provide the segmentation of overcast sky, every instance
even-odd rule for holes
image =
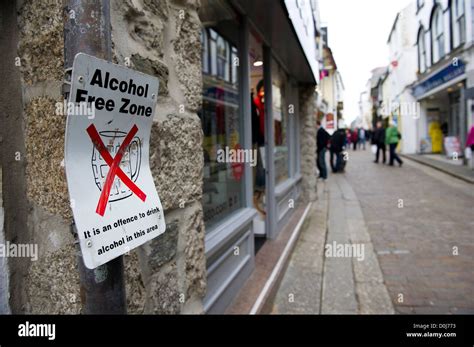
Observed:
[[[322,23],[328,26],[329,45],[332,50],[337,65],[342,76],[345,88],[344,103],[344,118],[348,124],[359,115],[358,101],[373,68],[388,65],[388,48],[386,43],[392,26],[397,13],[411,2],[409,0],[319,0],[321,19]]]

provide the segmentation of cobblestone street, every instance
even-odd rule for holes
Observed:
[[[313,206],[310,217],[301,233],[274,300],[273,313],[437,313],[474,313],[474,279],[472,265],[474,261],[474,223],[472,219],[474,195],[473,185],[407,159],[402,168],[374,164],[370,151],[351,151],[345,175],[331,175],[326,183],[318,183],[318,200]],[[335,242],[343,244],[365,244],[365,259],[359,262],[355,257],[324,257],[324,245]]]
[[[474,194],[474,186],[432,169],[406,160],[402,169],[373,164],[368,152],[351,152],[346,176],[357,195],[380,263],[386,284],[397,312],[404,313],[474,313],[474,232],[473,208]],[[399,199],[403,200],[403,208],[398,208]],[[398,294],[403,294],[403,302],[398,301]]]

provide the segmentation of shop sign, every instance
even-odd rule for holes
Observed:
[[[333,130],[334,128],[334,114],[330,113],[329,112],[326,116],[326,129],[329,130]]]
[[[417,98],[435,88],[442,85],[447,82],[461,75],[465,72],[465,65],[463,61],[459,59],[456,63],[452,63],[425,81],[417,85],[413,89],[413,95]]]

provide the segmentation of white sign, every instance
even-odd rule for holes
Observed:
[[[68,114],[66,127],[65,150],[65,166],[70,199],[85,266],[91,270],[117,257],[163,233],[166,227],[161,203],[154,184],[149,165],[149,140],[158,91],[159,82],[156,78],[79,52],[74,60],[69,101]]]

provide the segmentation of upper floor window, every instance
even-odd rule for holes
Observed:
[[[442,10],[438,7],[435,11],[431,24],[432,53],[432,59],[433,63],[437,62],[443,57],[445,53],[444,46],[444,29],[443,14]]]
[[[418,33],[417,46],[418,44],[418,64],[419,72],[421,73],[425,72],[427,67],[426,50],[425,38],[424,31],[423,27],[421,27]]]
[[[466,30],[465,7],[465,0],[454,0],[454,7],[451,12],[452,13],[453,33],[453,42],[454,48],[465,42],[466,36]]]

